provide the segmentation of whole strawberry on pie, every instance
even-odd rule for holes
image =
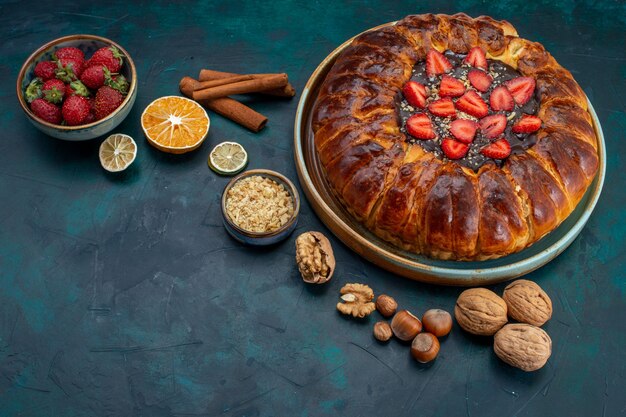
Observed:
[[[484,50],[478,46],[470,49],[466,55],[449,52],[442,53],[434,49],[429,50],[424,61],[416,65],[411,78],[402,88],[403,98],[400,111],[409,140],[417,141],[426,149],[475,170],[489,161],[499,165],[510,155],[513,149],[525,149],[536,142],[530,135],[541,128],[541,119],[535,114],[538,108],[538,101],[535,95],[536,84],[534,78],[521,76],[517,71],[506,64],[488,59]]]
[[[405,251],[445,260],[484,260],[502,257],[523,250],[559,226],[577,206],[598,170],[598,142],[588,109],[587,98],[571,75],[539,43],[520,38],[511,23],[484,16],[473,18],[462,13],[453,15],[435,14],[412,15],[393,23],[364,32],[343,47],[319,88],[311,118],[316,153],[329,186],[347,212],[376,236]]]

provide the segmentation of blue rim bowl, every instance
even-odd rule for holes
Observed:
[[[34,126],[49,136],[68,141],[80,141],[92,139],[107,134],[118,126],[128,115],[135,101],[137,93],[137,77],[135,64],[127,51],[114,41],[103,37],[85,34],[78,34],[61,37],[46,43],[30,55],[23,65],[18,75],[16,89],[18,100],[25,114]],[[24,91],[34,76],[34,68],[39,62],[51,59],[52,55],[57,49],[70,46],[77,47],[88,56],[101,47],[114,46],[125,56],[124,63],[120,73],[126,77],[129,83],[129,92],[120,106],[105,118],[88,124],[76,126],[67,126],[53,124],[39,118],[32,112],[24,97]]]
[[[274,244],[284,240],[295,230],[298,221],[298,217],[300,206],[300,198],[297,190],[293,183],[283,175],[277,172],[265,169],[255,169],[246,171],[234,177],[225,187],[222,195],[221,206],[223,221],[226,230],[233,238],[243,244],[257,246],[265,246]],[[293,199],[294,208],[294,212],[290,220],[284,225],[278,229],[270,232],[252,232],[241,228],[231,221],[226,212],[226,204],[227,194],[230,188],[241,179],[257,175],[271,179],[284,186]]]

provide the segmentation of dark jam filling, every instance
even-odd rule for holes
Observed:
[[[398,94],[397,103],[401,120],[401,131],[405,133],[410,143],[419,143],[425,150],[434,153],[439,159],[447,159],[441,148],[441,143],[444,138],[453,136],[449,131],[449,124],[455,118],[444,118],[433,115],[426,109],[414,108],[408,104],[401,93]],[[525,114],[534,115],[538,108],[538,100],[536,90],[530,100],[522,106],[516,105],[512,112],[507,112],[508,118],[506,129],[502,135],[511,144],[511,154],[521,153],[535,144],[536,138],[535,134],[521,133],[513,133],[512,126]],[[465,156],[456,160],[459,164],[477,171],[483,164],[491,162],[500,167],[504,161],[487,157],[480,153],[481,149],[493,142],[493,139],[486,138],[479,129]],[[522,75],[511,67],[501,62],[488,59],[489,74],[493,77],[493,82],[488,91],[482,93],[474,89],[489,106],[489,98],[493,89],[509,80]],[[418,113],[426,113],[431,120],[437,138],[430,140],[415,139],[406,132],[406,120],[412,115]],[[448,74],[460,80],[466,85],[466,89],[473,89],[469,83],[467,76],[472,67],[462,62],[466,55],[457,54],[447,50],[444,54],[454,68]],[[441,76],[435,76],[429,77],[426,73],[426,61],[421,61],[414,66],[411,80],[419,82],[427,88],[427,92],[432,92],[438,90]],[[460,118],[466,118],[477,121],[478,119],[469,115],[462,114]],[[429,94],[427,105],[436,99]],[[493,111],[489,108],[489,114],[502,113]],[[459,98],[453,98],[454,102]]]

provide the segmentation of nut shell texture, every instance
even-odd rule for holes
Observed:
[[[422,329],[422,324],[420,320],[407,310],[400,310],[393,318],[391,324],[392,331],[397,338],[404,341],[409,341],[415,338]]]
[[[379,312],[385,317],[389,317],[393,316],[396,312],[398,306],[396,301],[391,297],[385,294],[381,294],[376,301],[376,307]]]
[[[380,341],[383,342],[390,340],[393,335],[392,330],[390,326],[387,322],[382,321],[378,322],[374,326],[373,333],[375,338]]]
[[[439,309],[432,309],[425,312],[422,318],[422,324],[425,331],[431,333],[437,337],[444,337],[450,333],[452,326],[452,317],[447,311]]]
[[[455,317],[459,325],[467,332],[478,335],[493,335],[503,326],[507,323],[507,306],[503,299],[493,292],[484,288],[474,288],[463,291],[457,300],[455,308]]]
[[[526,324],[508,324],[496,333],[494,340],[494,350],[496,354],[501,360],[510,365],[528,372],[537,370],[544,366],[551,354],[552,348],[552,343],[550,338],[545,331],[537,327]]]
[[[507,304],[509,317],[519,322],[531,324],[540,327],[552,317],[552,303],[550,298],[540,286],[534,282],[522,279],[509,284],[505,289],[502,297]]]
[[[333,274],[336,264],[332,248],[329,240],[320,232],[310,231],[301,234],[296,240],[296,261],[300,272],[304,281],[308,283],[322,284],[330,280]]]

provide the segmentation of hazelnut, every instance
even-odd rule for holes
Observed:
[[[446,311],[441,309],[430,309],[423,314],[422,323],[425,331],[433,334],[437,337],[442,337],[447,335],[450,333],[452,326],[452,318],[450,314]]]
[[[430,333],[419,333],[414,339],[411,345],[411,354],[419,363],[426,363],[434,360],[437,356],[440,349],[440,345],[436,336]]]
[[[418,318],[406,310],[398,311],[393,318],[391,324],[391,328],[395,336],[399,339],[405,341],[409,341],[415,338],[415,336],[422,330],[422,323]]]
[[[375,338],[380,341],[385,342],[391,339],[393,335],[392,330],[390,326],[387,322],[379,321],[374,326],[373,333]]]
[[[376,301],[376,309],[385,317],[389,318],[395,314],[398,306],[397,302],[391,297],[385,294],[381,294]]]

